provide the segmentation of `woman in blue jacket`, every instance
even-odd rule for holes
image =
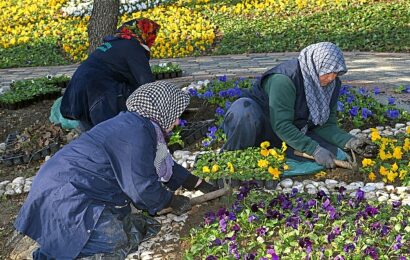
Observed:
[[[172,193],[180,186],[190,190],[212,191],[214,187],[191,174],[184,168],[173,161],[164,144],[164,133],[171,130],[178,122],[178,118],[189,104],[189,95],[170,83],[160,81],[146,84],[137,89],[127,100],[128,110],[100,124],[65,146],[43,165],[33,181],[32,188],[14,224],[17,230],[37,241],[40,247],[33,255],[35,259],[71,259],[103,253],[117,256],[121,259],[125,258],[129,248],[126,226],[123,222],[130,216],[131,202],[137,208],[154,214],[164,208],[171,207],[177,215],[190,209],[189,198]]]
[[[105,37],[103,45],[99,46],[78,68],[75,72],[63,96],[60,110],[63,117],[80,121],[80,126],[84,131],[88,130],[99,123],[115,116],[121,111],[126,110],[125,102],[128,96],[136,89],[140,86],[146,83],[153,82],[154,78],[149,64],[150,54],[150,49],[154,42],[160,26],[154,22],[148,19],[143,18],[131,20],[123,24],[116,32],[113,36]]]

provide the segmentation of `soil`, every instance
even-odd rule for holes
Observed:
[[[0,112],[0,142],[4,142],[8,134],[14,131],[22,131],[26,128],[35,125],[51,125],[48,119],[53,100],[45,100],[18,110],[10,110],[2,109]],[[5,197],[0,198],[0,259],[6,259],[7,255],[11,250],[5,245],[14,229],[12,224],[19,210],[27,195],[19,195],[21,196]],[[209,211],[216,211],[221,207],[229,204],[226,200],[221,199],[213,201],[201,206],[193,208],[189,215],[189,219],[180,233],[181,238],[185,238],[189,237],[189,230],[194,227],[198,227],[203,221],[203,215]],[[205,103],[199,99],[193,98],[187,110],[181,118],[193,122],[205,120],[212,118],[215,112],[215,107]],[[0,164],[0,181],[7,180],[11,180],[16,177],[21,176],[29,177],[35,175],[43,161],[37,161],[26,165],[22,165],[7,167],[3,164]],[[347,182],[358,181],[367,181],[365,176],[358,173],[354,173],[350,170],[342,169],[329,171],[324,175],[313,175],[294,177],[295,180],[313,179],[317,180],[334,179]],[[398,103],[409,104],[408,94],[399,94],[387,89],[381,89],[385,91],[384,95],[397,97]],[[177,253],[177,259],[182,259],[182,255],[189,246],[186,240],[181,239],[180,249]],[[362,86],[372,90],[374,86],[366,85]],[[190,150],[196,149],[196,144],[191,147],[185,147]]]

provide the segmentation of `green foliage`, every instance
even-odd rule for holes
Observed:
[[[5,68],[20,67],[41,66],[64,65],[71,63],[68,59],[65,58],[57,44],[55,40],[48,38],[35,42],[30,42],[26,44],[21,45],[5,49],[0,47],[0,69]]]
[[[156,65],[152,65],[151,68],[153,74],[167,73],[172,72],[178,72],[182,71],[179,65],[180,64],[169,62],[167,63],[163,63]]]

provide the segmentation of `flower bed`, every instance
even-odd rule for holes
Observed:
[[[18,109],[32,104],[32,103],[40,101],[46,99],[55,99],[61,95],[61,87],[65,87],[68,82],[68,77],[64,76],[54,77],[49,76],[30,80],[25,80],[17,81],[11,84],[10,91],[0,95],[0,107],[8,109]]]
[[[410,208],[398,201],[390,204],[364,200],[364,192],[359,189],[354,198],[345,197],[345,189],[340,186],[338,195],[328,197],[323,191],[319,191],[316,196],[298,194],[296,188],[289,194],[268,193],[258,190],[252,190],[255,186],[252,182],[247,185],[240,188],[237,197],[231,208],[222,208],[216,212],[210,212],[205,215],[202,227],[191,230],[191,236],[188,240],[189,246],[184,259],[194,259],[198,258],[210,260],[219,259],[390,259],[406,259],[410,254],[410,231],[409,220]]]

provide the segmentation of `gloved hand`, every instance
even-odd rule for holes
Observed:
[[[322,165],[326,167],[327,168],[335,168],[335,161],[334,163],[335,156],[328,150],[320,146],[318,146],[314,152],[313,154],[314,158],[317,163]]]
[[[195,190],[199,190],[204,193],[207,193],[212,192],[218,190],[218,187],[215,186],[209,183],[204,180],[202,180],[200,184],[196,187],[195,186]]]
[[[188,197],[180,195],[173,195],[173,196],[169,205],[173,210],[173,213],[177,215],[180,215],[191,209],[190,199]]]

